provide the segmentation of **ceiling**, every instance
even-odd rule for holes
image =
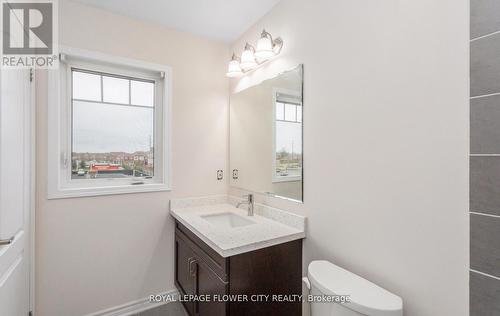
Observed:
[[[230,42],[235,40],[264,15],[272,9],[280,0],[139,0],[73,0],[80,3],[104,9],[119,14],[160,24],[160,25],[212,39],[226,42]]]

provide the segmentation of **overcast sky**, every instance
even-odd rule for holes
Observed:
[[[73,152],[94,152],[98,153],[109,152],[125,152],[132,153],[136,151],[148,151],[150,142],[153,135],[153,108],[148,108],[92,103],[75,101],[73,105]]]
[[[279,152],[284,148],[287,152],[291,153],[295,153],[299,154],[302,153],[302,127],[301,123],[295,123],[276,121],[276,151]]]

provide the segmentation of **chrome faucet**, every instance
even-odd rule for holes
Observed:
[[[244,197],[248,199],[245,201],[241,201],[237,203],[236,208],[239,208],[241,205],[246,204],[248,205],[248,211],[247,215],[249,216],[253,216],[254,214],[254,198],[253,194],[249,194],[244,196]]]

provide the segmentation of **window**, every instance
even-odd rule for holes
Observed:
[[[275,109],[274,132],[273,167],[273,182],[298,181],[302,179],[302,102],[300,94],[289,91],[279,89],[275,91],[274,101]]]
[[[54,101],[49,103],[49,198],[56,198],[165,190],[169,190],[169,154],[169,103],[167,87],[170,73],[168,67],[143,63],[90,53],[80,54],[70,52],[65,54],[59,70],[51,70],[49,81],[51,94]]]
[[[142,177],[149,178],[154,176],[154,95],[155,81],[129,77],[122,77],[115,75],[95,72],[76,68],[71,68],[72,92],[71,104],[72,120],[71,128],[72,142],[71,160],[72,164],[72,179],[107,178],[125,178]]]

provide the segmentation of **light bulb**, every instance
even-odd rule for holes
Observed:
[[[240,66],[240,63],[236,55],[234,53],[232,57],[232,58],[228,65],[228,70],[226,74],[226,76],[231,78],[240,76],[243,74],[242,70]]]
[[[257,63],[255,59],[254,52],[254,48],[250,45],[247,43],[243,52],[241,56],[241,60],[240,67],[244,70],[249,70],[254,68],[257,67]]]
[[[272,37],[269,33],[264,30],[263,30],[261,34],[261,38],[258,40],[257,44],[257,48],[255,52],[255,56],[260,59],[262,60],[266,60],[274,56],[275,56],[275,52],[273,50],[273,46],[274,46],[273,42]]]

